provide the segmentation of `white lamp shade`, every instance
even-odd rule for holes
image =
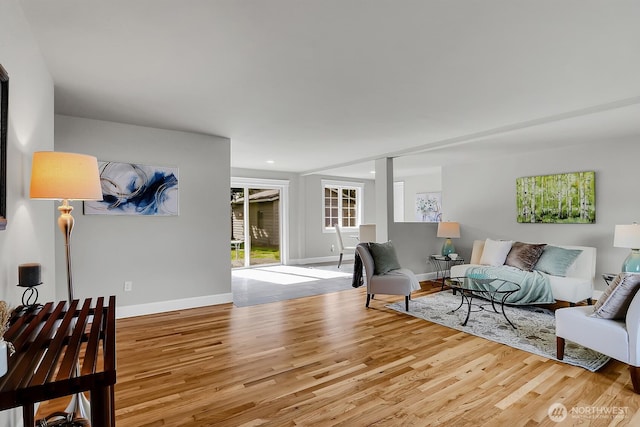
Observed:
[[[37,199],[65,200],[102,200],[103,198],[97,161],[96,157],[82,154],[59,152],[34,152],[33,156],[30,189],[30,197]]]
[[[618,247],[636,249],[640,249],[640,225],[635,223],[630,225],[615,225],[614,242],[614,247]]]
[[[438,222],[437,237],[446,238],[460,238],[460,228],[458,222]]]

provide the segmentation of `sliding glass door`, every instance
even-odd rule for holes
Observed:
[[[231,190],[231,258],[232,267],[247,267],[268,264],[281,264],[282,236],[282,189],[275,187],[260,188],[251,186],[233,186]]]

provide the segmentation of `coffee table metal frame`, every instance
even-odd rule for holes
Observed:
[[[488,299],[493,309],[496,313],[500,313],[514,329],[518,329],[507,316],[504,309],[505,303],[508,297],[521,289],[519,284],[503,279],[488,277],[467,277],[452,277],[447,279],[447,284],[454,291],[454,295],[457,290],[461,296],[460,306],[450,312],[452,313],[460,309],[466,301],[467,305],[467,314],[462,326],[466,326],[472,311],[483,311],[485,306],[490,304],[474,304],[472,301],[474,297],[478,297]],[[489,289],[472,289],[468,287],[469,280],[479,284],[486,285]],[[496,303],[500,304],[501,312],[496,307]],[[478,310],[472,310],[472,306],[478,307]]]

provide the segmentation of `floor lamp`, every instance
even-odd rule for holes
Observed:
[[[35,199],[61,200],[62,204],[58,208],[60,215],[58,219],[58,225],[65,239],[68,299],[69,305],[74,299],[71,260],[70,240],[75,220],[71,214],[73,207],[68,203],[73,200],[103,200],[98,166],[96,157],[82,154],[59,152],[34,152],[33,157],[30,190],[30,198]],[[67,412],[75,414],[80,417],[90,419],[90,405],[83,393],[77,393],[72,400],[67,408]],[[76,362],[76,375],[79,375],[79,367]]]

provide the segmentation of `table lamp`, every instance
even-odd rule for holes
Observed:
[[[622,247],[631,249],[630,253],[623,263],[622,268],[622,272],[629,272],[640,273],[640,225],[634,223],[630,225],[615,225],[614,242],[614,247]]]
[[[437,237],[445,238],[441,253],[443,256],[447,256],[450,254],[455,252],[455,248],[450,238],[460,238],[460,228],[458,222],[438,222]]]
[[[35,199],[62,200],[62,204],[58,208],[60,215],[58,219],[58,225],[63,234],[65,239],[68,298],[69,305],[74,299],[71,260],[70,240],[75,220],[71,214],[73,207],[68,203],[73,200],[103,200],[98,166],[96,157],[88,155],[62,152],[33,152],[32,167],[30,190],[30,198]],[[82,393],[78,393],[67,408],[67,412],[75,413],[82,417],[89,418],[90,410],[89,402]],[[76,363],[76,374],[79,369]]]

